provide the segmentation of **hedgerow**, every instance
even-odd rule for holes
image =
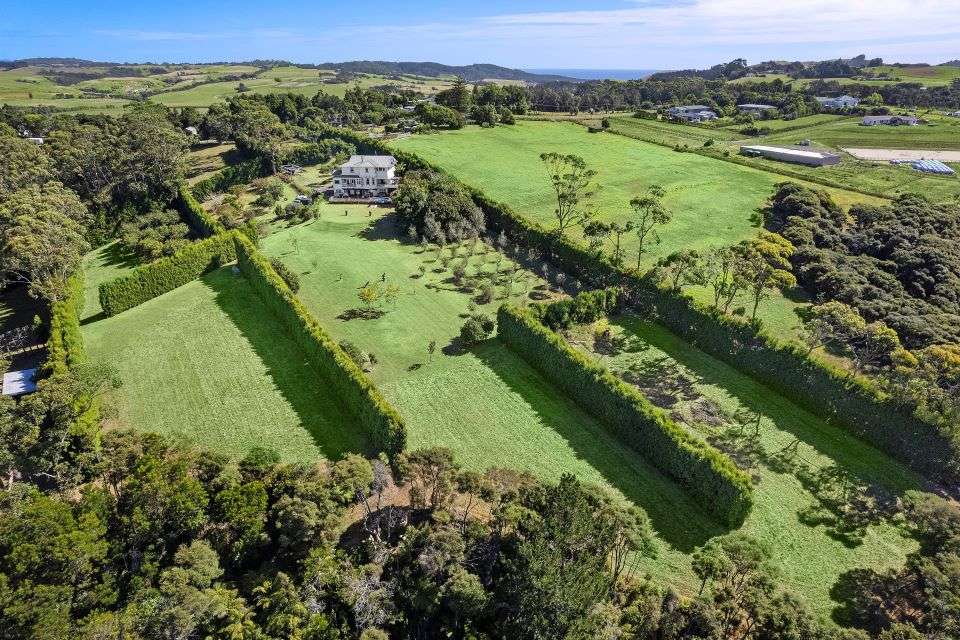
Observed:
[[[540,250],[559,269],[597,286],[618,286],[624,289],[630,301],[653,313],[657,320],[694,345],[769,386],[814,414],[857,435],[918,472],[941,481],[960,481],[960,435],[955,426],[932,422],[917,415],[917,407],[904,398],[892,398],[868,378],[851,375],[835,366],[809,356],[801,346],[779,341],[762,330],[759,324],[731,316],[650,282],[633,269],[616,267],[607,258],[566,237],[561,238],[537,223],[526,219],[504,204],[492,200],[479,190],[467,187],[477,205],[484,211],[488,231],[494,234],[504,233],[515,244]],[[447,172],[412,153],[390,148],[386,143],[346,130],[325,126],[320,135],[349,140],[362,153],[393,154],[404,167]]]
[[[323,329],[297,298],[271,265],[269,260],[242,234],[236,233],[232,235],[235,244],[235,253],[241,270],[266,305],[274,312],[288,332],[307,355],[369,435],[375,446],[393,457],[406,447],[406,426],[402,417],[393,406],[389,404],[379,391],[354,361]]]
[[[47,344],[48,355],[46,364],[47,372],[53,375],[64,374],[85,359],[84,343],[79,320],[79,312],[83,305],[84,295],[84,284],[82,272],[78,272],[68,280],[67,296],[51,305],[50,310],[49,336]]]
[[[740,525],[753,505],[753,491],[750,477],[736,467],[730,459],[705,442],[688,434],[665,413],[653,405],[641,394],[604,368],[569,346],[564,339],[537,320],[529,311],[505,305],[498,311],[498,331],[500,338],[582,407],[611,429],[618,438],[684,487],[701,505],[730,526]]]
[[[227,231],[222,223],[209,213],[203,209],[196,198],[193,191],[185,184],[181,184],[179,191],[179,196],[176,202],[177,208],[201,237],[208,237]]]
[[[102,283],[99,287],[99,299],[104,312],[108,316],[113,316],[190,282],[209,270],[235,260],[235,251],[232,233],[223,232],[189,245],[172,256],[160,259],[152,263],[137,267],[129,274],[108,282]]]

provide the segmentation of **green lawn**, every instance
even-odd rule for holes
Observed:
[[[661,539],[661,557],[646,568],[687,594],[696,591],[688,554],[697,546],[724,531],[675,484],[660,474],[641,456],[618,443],[594,419],[577,408],[525,362],[495,339],[466,352],[456,349],[455,339],[467,313],[470,297],[450,283],[450,269],[438,274],[433,249],[425,253],[395,239],[389,216],[381,219],[382,209],[370,216],[364,206],[328,205],[320,222],[278,229],[261,243],[266,254],[279,257],[301,276],[302,286],[298,296],[336,340],[346,339],[375,354],[378,361],[370,375],[387,399],[403,414],[409,426],[409,448],[439,445],[451,448],[466,467],[480,469],[496,466],[525,469],[554,482],[565,471],[605,487],[646,509]],[[401,287],[400,300],[378,319],[348,319],[350,310],[358,307],[357,290],[367,282],[382,279]],[[503,299],[479,307],[492,315]],[[483,269],[491,274],[495,266],[493,251]],[[524,297],[524,288],[518,285],[512,298],[516,301]],[[436,340],[437,350],[431,359],[426,346]],[[473,273],[480,258],[475,257],[468,273]],[[426,276],[419,277],[419,266],[426,267]],[[530,294],[536,281],[530,275]]]
[[[180,438],[231,456],[242,456],[253,446],[274,447],[286,460],[312,461],[320,457],[336,458],[350,451],[366,451],[368,447],[360,432],[344,416],[343,409],[304,358],[302,351],[283,332],[244,278],[225,267],[146,303],[111,318],[88,317],[83,327],[88,353],[93,360],[102,360],[118,368],[123,385],[115,394],[118,415],[111,423]]]
[[[696,434],[713,442],[753,475],[756,483],[756,503],[741,530],[769,544],[789,586],[804,595],[819,612],[827,613],[832,606],[829,589],[843,572],[864,567],[883,569],[900,565],[916,545],[893,525],[892,502],[905,491],[923,486],[920,478],[879,451],[834,426],[830,426],[759,383],[693,347],[665,329],[630,315],[613,320],[614,332],[628,339],[624,352],[600,357],[602,363],[632,382]],[[577,345],[590,351],[590,332],[580,329],[572,338]]]
[[[80,315],[81,321],[102,314],[102,308],[99,301],[99,285],[127,274],[137,266],[138,262],[135,256],[126,253],[118,241],[114,241],[92,251],[85,256],[83,264],[85,289],[84,294],[84,305]]]

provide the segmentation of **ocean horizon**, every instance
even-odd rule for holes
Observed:
[[[653,69],[595,69],[573,68],[527,68],[523,70],[532,73],[551,75],[559,75],[582,80],[601,80],[605,79],[620,80],[643,79],[658,71]]]

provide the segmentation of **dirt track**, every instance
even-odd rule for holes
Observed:
[[[873,161],[910,160],[917,160],[921,159],[938,160],[945,162],[960,162],[960,151],[909,150],[897,149],[878,149],[844,148],[842,150],[859,159]]]

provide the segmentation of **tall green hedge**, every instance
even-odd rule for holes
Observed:
[[[272,267],[269,260],[242,234],[233,234],[236,247],[235,251],[240,268],[264,302],[280,320],[284,327],[299,345],[368,433],[375,446],[392,456],[401,452],[406,447],[406,425],[401,415],[390,405],[360,368],[324,330],[297,298]]]
[[[84,303],[84,284],[82,270],[68,280],[68,290],[65,298],[51,305],[49,335],[47,346],[48,354],[46,367],[51,376],[65,373],[71,368],[83,361],[85,357],[84,343],[79,320],[79,313]]]
[[[695,497],[702,506],[730,526],[740,525],[753,505],[753,491],[750,477],[736,467],[729,458],[705,442],[690,435],[679,426],[664,412],[653,405],[639,392],[602,367],[568,345],[564,339],[541,323],[528,311],[504,305],[498,312],[498,331],[501,339],[585,409],[613,431],[618,438],[676,481]]]
[[[233,261],[236,257],[232,233],[224,232],[191,244],[173,255],[136,268],[129,274],[108,282],[102,283],[99,287],[99,299],[104,312],[108,316],[113,316],[190,282],[209,270]]]
[[[467,187],[477,205],[484,211],[488,229],[497,234],[502,232],[518,245],[540,249],[558,269],[598,286],[618,286],[624,288],[632,301],[653,312],[661,323],[693,344],[776,390],[811,412],[857,435],[918,472],[937,480],[949,482],[960,482],[960,433],[955,425],[935,424],[917,415],[915,406],[906,398],[891,398],[866,377],[851,378],[848,373],[820,360],[809,357],[799,345],[780,342],[749,321],[729,316],[648,281],[634,270],[618,268],[605,256],[592,252],[575,240],[559,237],[544,227],[523,217],[504,204],[492,200],[479,190]],[[321,135],[344,139],[357,146],[361,153],[393,154],[405,167],[445,172],[440,168],[409,152],[391,149],[386,143],[348,130],[326,127]]]
[[[177,208],[201,237],[208,237],[221,233],[226,230],[222,223],[203,209],[194,195],[193,191],[185,184],[180,184],[179,195],[176,204]]]

